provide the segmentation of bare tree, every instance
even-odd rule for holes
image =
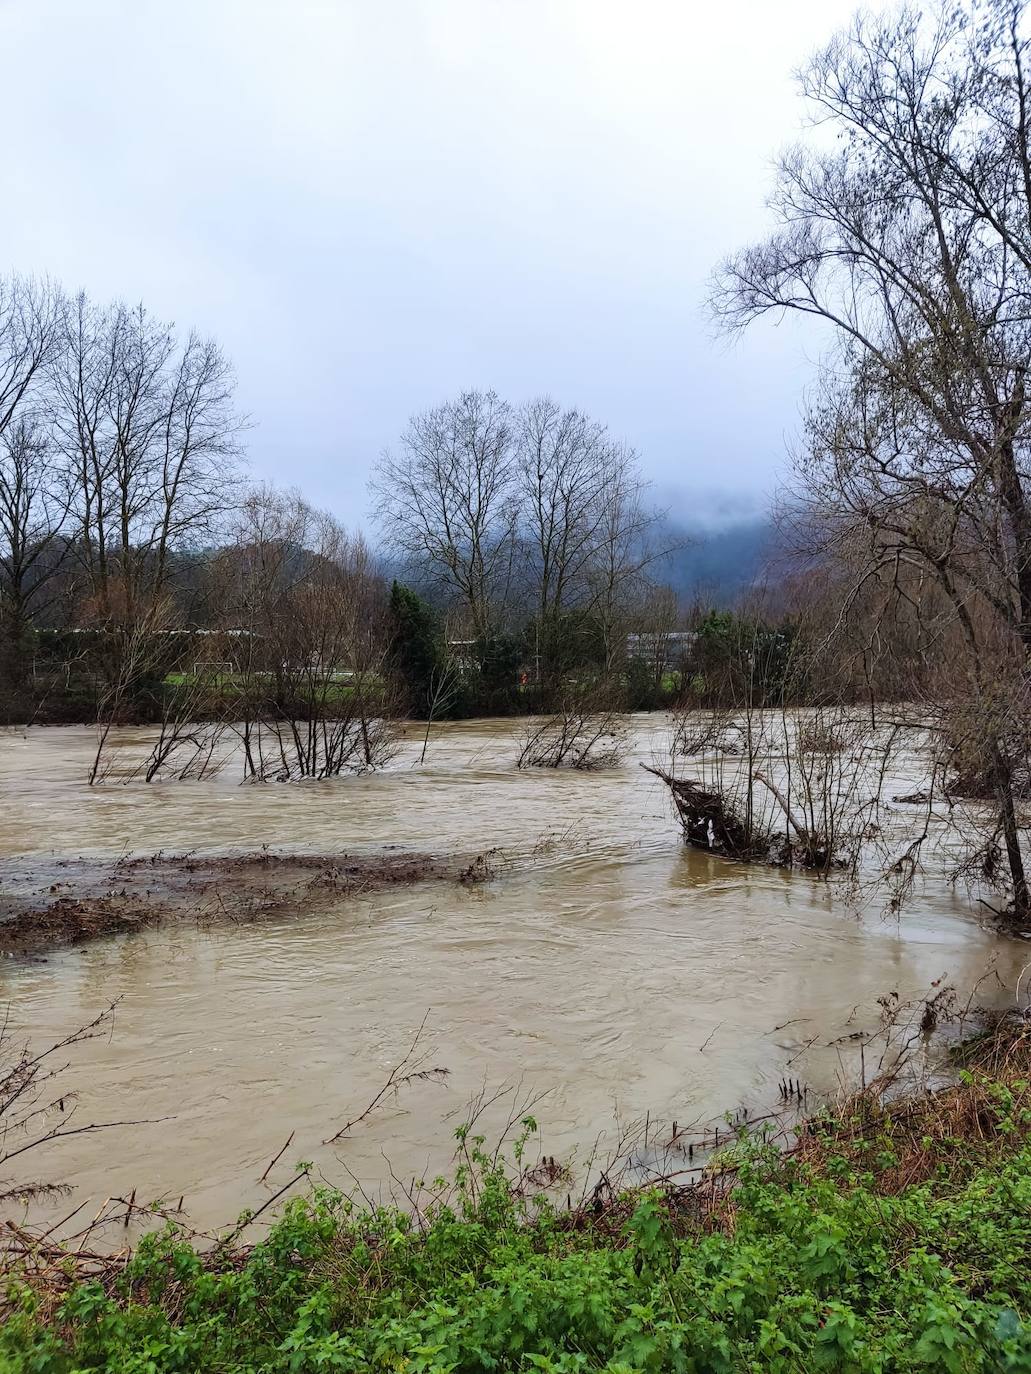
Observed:
[[[601,495],[603,519],[589,574],[592,587],[592,613],[599,624],[605,649],[607,670],[612,671],[623,658],[633,607],[647,586],[648,571],[670,548],[656,544],[654,534],[657,523],[657,513],[645,505],[645,487],[640,478],[635,451],[623,444],[613,448]]]
[[[1031,509],[1028,498],[1026,375],[1031,348],[1031,170],[1025,5],[1010,0],[951,7],[926,16],[909,9],[883,20],[862,17],[805,67],[800,82],[819,122],[838,131],[840,139],[791,151],[780,160],[772,205],[780,227],[767,240],[726,262],[713,295],[717,313],[731,328],[782,310],[814,315],[832,327],[837,343],[820,397],[811,410],[808,458],[800,465],[802,495],[820,505],[827,548],[863,549],[845,605],[873,579],[885,579],[896,599],[910,595],[913,577],[924,577],[942,595],[963,647],[967,692],[976,695],[1009,680],[1008,701],[1022,701],[1031,645]],[[1022,919],[1031,913],[1012,760],[1026,750],[1016,710],[985,712],[981,747],[1008,864],[1013,909]]]
[[[516,517],[512,409],[494,392],[469,391],[452,401],[413,417],[401,438],[398,455],[386,454],[380,459],[372,485],[378,521],[391,546],[423,568],[430,579],[465,610],[473,638],[485,637],[497,623],[510,587]]]
[[[448,713],[461,693],[463,676],[463,663],[458,657],[449,651],[448,646],[453,637],[445,627],[443,639],[444,647],[429,674],[424,701],[426,721],[419,761],[420,765],[425,762],[433,723]]]
[[[64,302],[59,290],[49,283],[14,277],[0,280],[0,616],[11,668],[18,677],[24,672],[23,638],[60,561],[58,542],[67,509],[65,485],[48,442],[44,392],[48,371],[61,345]]]
[[[543,396],[525,405],[518,414],[517,440],[520,524],[537,622],[539,673],[546,683],[552,678],[557,641],[561,638],[563,617],[568,611],[598,612],[604,630],[613,638],[616,607],[627,603],[629,587],[656,555],[648,540],[656,517],[641,504],[645,487],[634,452],[612,440],[604,426],[576,410],[563,410],[552,398]]]
[[[61,292],[50,282],[13,276],[0,279],[0,435],[4,435],[15,421],[24,417],[26,408],[31,409],[39,386],[61,345],[64,302]]]
[[[70,494],[64,471],[54,461],[54,453],[45,433],[31,416],[13,421],[0,436],[0,616],[5,640],[10,649],[10,668],[19,679],[26,667],[25,638],[35,616],[45,611],[57,593],[57,576],[62,570],[68,547],[64,534]]]
[[[224,583],[223,642],[233,653],[245,778],[252,780],[331,777],[371,769],[384,762],[392,750],[392,704],[387,701],[384,667],[386,653],[385,590],[365,541],[347,534],[331,517],[310,507],[295,493],[279,493],[266,488],[251,494],[241,512],[234,549],[223,553],[218,574]]]
[[[110,746],[112,729],[123,722],[141,682],[157,673],[163,674],[167,634],[173,623],[174,610],[168,597],[150,597],[145,602],[137,601],[131,616],[117,605],[113,606],[110,618],[98,628],[102,647],[97,656],[98,661],[105,666],[106,683],[99,703],[97,717],[97,745],[87,776],[89,785],[104,781],[113,771],[114,763]]]
[[[383,764],[392,753],[393,733],[386,702],[383,672],[386,651],[385,594],[364,539],[347,535],[331,517],[317,514],[309,570],[285,602],[274,643],[281,658],[278,670],[282,719],[266,720],[266,728],[276,735],[279,758],[290,776],[330,777],[345,772],[362,772]]]
[[[261,720],[269,712],[268,699],[278,691],[283,659],[276,646],[278,630],[293,590],[302,584],[308,569],[307,555],[313,512],[296,491],[281,492],[267,485],[247,492],[231,525],[229,542],[210,568],[218,621],[224,632],[238,686],[238,722],[244,759],[244,776],[252,779],[266,774],[261,751]]]
[[[683,661],[683,652],[677,650],[674,638],[680,619],[680,608],[676,592],[669,585],[648,585],[633,607],[632,614],[636,635],[634,656],[646,671],[656,692],[661,688],[666,673],[680,669]]]
[[[592,597],[588,573],[596,556],[605,519],[603,498],[611,450],[605,428],[576,410],[564,410],[548,396],[527,403],[518,415],[518,473],[522,532],[537,616],[539,673],[546,680],[550,677],[553,654],[552,638],[558,634],[563,612],[586,605]]]
[[[104,618],[116,610],[131,617],[137,602],[162,594],[168,588],[173,553],[204,535],[230,500],[241,421],[233,408],[234,382],[231,367],[215,343],[191,333],[180,345],[172,326],[154,321],[143,307],[98,307],[80,294],[69,312],[63,350],[54,372],[57,423],[64,451],[75,476],[76,545],[88,578],[96,612]]]

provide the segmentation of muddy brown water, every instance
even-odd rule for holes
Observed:
[[[786,1070],[824,1094],[855,1067],[854,1032],[876,1026],[879,995],[918,997],[941,977],[966,990],[991,968],[1000,976],[982,983],[981,1002],[1008,1001],[1028,947],[984,929],[945,883],[931,884],[899,923],[870,912],[858,920],[834,889],[807,876],[735,865],[683,847],[664,786],[637,765],[663,755],[667,725],[661,716],[635,717],[635,753],[622,767],[595,774],[520,772],[513,767],[516,725],[507,721],[473,721],[436,730],[423,766],[415,731],[387,771],[366,777],[299,785],[240,786],[231,771],[206,783],[85,786],[94,733],[78,728],[34,729],[0,738],[0,880],[21,881],[61,857],[254,850],[379,852],[388,845],[441,854],[497,849],[498,877],[485,885],[426,884],[343,898],[314,913],[243,926],[178,923],[7,963],[0,973],[14,1035],[46,1044],[120,998],[111,1034],[70,1051],[64,1085],[79,1091],[76,1120],[168,1118],[158,1122],[74,1137],[19,1160],[20,1178],[61,1179],[73,1190],[59,1210],[90,1200],[84,1215],[111,1195],[180,1199],[197,1226],[222,1225],[284,1183],[294,1160],[310,1160],[333,1183],[384,1193],[397,1178],[429,1177],[446,1165],[469,1100],[486,1087],[543,1095],[535,1109],[549,1154],[584,1159],[599,1136],[611,1140],[618,1122],[644,1116],[699,1122],[741,1105],[759,1112],[774,1104]],[[450,1069],[445,1082],[418,1081],[391,1098],[334,1148],[321,1143],[373,1098],[423,1022],[421,1062]],[[292,1130],[295,1142],[263,1186],[257,1179]],[[119,737],[129,752],[146,744],[146,730]]]

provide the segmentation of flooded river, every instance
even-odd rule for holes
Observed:
[[[119,999],[111,1034],[69,1051],[68,1086],[79,1090],[78,1120],[167,1118],[162,1121],[74,1137],[25,1159],[26,1177],[62,1178],[74,1189],[65,1207],[114,1195],[184,1199],[193,1222],[220,1225],[283,1183],[294,1160],[311,1160],[334,1183],[384,1192],[397,1177],[431,1176],[450,1159],[452,1134],[474,1094],[506,1084],[543,1097],[536,1107],[548,1152],[563,1158],[637,1115],[700,1121],[738,1105],[767,1109],[786,1070],[827,1093],[850,1061],[849,1034],[876,1026],[880,995],[920,996],[940,977],[966,990],[991,967],[1011,990],[1028,951],[981,928],[947,886],[932,887],[898,923],[872,913],[858,920],[827,885],[804,875],[735,865],[683,847],[664,785],[637,765],[665,751],[665,721],[635,717],[636,753],[619,768],[592,774],[516,771],[513,722],[470,722],[436,731],[423,766],[415,736],[382,774],[310,784],[241,786],[229,772],[207,783],[84,785],[94,734],[86,729],[35,729],[0,740],[0,873],[12,881],[58,857],[276,849],[370,854],[388,846],[442,854],[498,849],[496,878],[474,888],[439,882],[343,898],[316,913],[244,925],[176,923],[6,963],[0,975],[15,1032],[42,1046]],[[334,1148],[321,1143],[368,1105],[423,1023],[421,1062],[450,1070],[446,1080],[411,1083]],[[258,1178],[291,1131],[295,1141],[265,1185]],[[1013,998],[994,980],[984,983],[982,1001]],[[121,739],[131,750],[148,732],[132,730]]]

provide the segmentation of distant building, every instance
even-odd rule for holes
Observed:
[[[645,632],[628,634],[626,642],[626,659],[644,662],[658,672],[674,669],[691,660],[699,636],[693,631],[670,631],[666,632]]]

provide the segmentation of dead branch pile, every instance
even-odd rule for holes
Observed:
[[[669,786],[688,843],[695,847],[741,860],[804,868],[824,876],[843,871],[856,875],[863,843],[870,834],[896,735],[888,728],[879,733],[844,708],[741,712],[737,718],[725,712],[674,714],[668,771],[656,765],[648,769]],[[691,777],[679,776],[685,759],[690,759]]]
[[[697,779],[677,778],[655,766],[641,764],[650,772],[661,779],[669,788],[683,828],[685,840],[694,847],[739,860],[768,859],[776,844],[772,831],[758,830],[735,811],[726,794],[706,789]]]

